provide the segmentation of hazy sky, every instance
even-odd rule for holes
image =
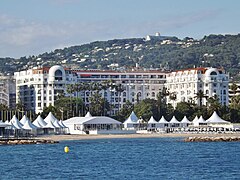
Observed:
[[[61,48],[88,43],[94,41],[121,38],[144,37],[149,34],[154,34],[159,31],[162,35],[169,35],[183,38],[187,36],[199,39],[205,35],[214,34],[238,34],[240,30],[240,23],[239,19],[240,15],[240,0],[0,0],[0,57],[17,57],[33,55],[37,55],[44,52],[49,52],[57,48]]]

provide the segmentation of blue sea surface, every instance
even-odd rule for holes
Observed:
[[[102,139],[92,140],[70,141],[63,141],[58,144],[19,145],[11,146],[0,146],[1,161],[0,166],[0,179],[102,179],[127,179],[131,180],[138,179],[194,179],[240,179],[240,142],[183,142],[181,138],[136,138],[134,139]],[[70,152],[65,154],[64,150],[65,145],[69,147]]]

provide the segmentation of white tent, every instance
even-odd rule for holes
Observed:
[[[28,118],[25,114],[20,121],[21,124],[23,125],[28,121],[30,120]]]
[[[192,122],[194,123],[194,122],[198,121],[198,116],[195,116],[195,117]]]
[[[38,126],[36,127],[41,128],[47,125],[47,124],[40,115],[34,120],[33,125]]]
[[[57,127],[55,126],[54,125],[52,121],[50,121],[43,127],[43,128],[47,129],[45,128],[51,129],[55,129]]]
[[[138,120],[139,118],[134,114],[136,113],[132,112],[129,117],[125,120],[123,124],[124,124],[124,128],[131,128],[132,129],[137,128],[139,123],[138,124]]]
[[[158,127],[159,125],[159,128],[164,128],[169,126],[169,122],[163,117],[165,116],[162,116],[158,123],[159,123]]]
[[[53,124],[56,119],[57,121],[56,117],[51,113],[53,112],[49,112],[48,116],[44,119],[44,120],[47,124],[51,121]]]
[[[193,122],[194,126],[205,125],[206,125],[206,122],[202,116],[199,116],[201,117],[197,120]]]
[[[56,128],[51,120],[49,120],[47,124],[43,127],[42,126],[43,130],[43,133],[46,134],[55,134],[55,130]]]
[[[63,128],[60,124],[58,120],[56,119],[53,123],[53,125],[57,128]]]
[[[10,121],[10,125],[11,124],[13,129],[22,129],[22,125],[23,126],[20,122],[16,117],[15,114]]]
[[[122,123],[112,118],[103,116],[96,116],[94,117],[74,117],[64,121],[64,125],[69,129],[70,134],[77,134],[100,133],[105,133],[107,134],[108,132],[113,133],[120,132],[122,127]]]
[[[10,126],[10,125],[5,122],[1,121],[0,122],[0,127],[5,127],[3,128]]]
[[[91,117],[93,116],[89,113],[91,112],[86,112],[88,113],[84,116],[87,117]]]
[[[220,118],[216,112],[214,111],[212,115],[206,122],[209,124],[228,124],[231,123]]]
[[[183,127],[187,127],[190,123],[191,125],[191,123],[185,115],[181,122],[181,126]]]
[[[185,115],[181,122],[182,123],[191,123]]]
[[[63,128],[67,128],[64,124],[62,120],[60,120],[59,123]]]
[[[30,120],[29,121],[28,117],[25,123],[22,128],[26,130],[35,130],[38,128],[36,126],[32,124]]]
[[[169,123],[164,117],[163,115],[159,121],[159,123],[164,124],[168,124]]]
[[[148,126],[147,124],[148,127],[146,128],[151,129],[156,129],[158,126],[157,127],[158,123],[154,118],[155,117],[151,116],[148,122]]]
[[[171,127],[179,127],[180,123],[175,117],[176,116],[173,116],[169,123],[171,124]]]

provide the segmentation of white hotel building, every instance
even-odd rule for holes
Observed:
[[[14,74],[16,81],[16,102],[21,102],[27,109],[35,111],[37,113],[42,112],[44,107],[46,107],[50,105],[54,105],[54,101],[56,100],[59,93],[66,92],[67,85],[76,83],[81,82],[100,82],[108,80],[112,80],[116,84],[121,84],[123,88],[123,92],[119,94],[114,90],[108,89],[105,93],[101,92],[113,107],[110,114],[115,114],[119,109],[119,105],[122,107],[128,99],[133,104],[140,100],[150,98],[157,99],[157,94],[162,90],[164,85],[166,81],[166,73],[158,70],[146,70],[138,68],[127,71],[81,70],[74,70],[68,69],[58,65],[50,67],[38,67],[24,71],[16,72]],[[91,92],[85,90],[85,94],[81,93],[82,98],[85,98],[84,101],[87,106],[89,102],[88,99],[91,95]]]
[[[176,99],[174,100],[167,97],[167,103],[171,103],[175,108],[177,103],[182,102],[194,102],[199,104],[199,99],[196,98],[196,95],[201,89],[206,97],[212,97],[215,95],[217,95],[221,104],[224,105],[228,105],[229,101],[228,90],[229,76],[222,69],[210,68],[205,68],[201,67],[199,68],[195,68],[183,70],[175,71],[167,74],[165,87],[166,86],[170,93],[176,94]],[[203,105],[207,105],[207,99],[203,97],[202,101]]]

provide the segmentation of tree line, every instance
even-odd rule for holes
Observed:
[[[97,82],[83,83],[85,82],[69,85],[66,90],[67,94],[59,94],[54,106],[45,107],[40,115],[44,118],[51,112],[59,119],[67,119],[76,116],[84,116],[89,111],[94,116],[107,116],[112,117],[122,122],[124,122],[133,110],[137,116],[147,122],[152,115],[157,121],[163,116],[169,121],[173,115],[179,120],[182,120],[185,115],[191,120],[196,116],[200,117],[202,115],[204,119],[208,119],[212,114],[215,111],[224,119],[231,122],[240,123],[240,97],[237,93],[238,86],[234,83],[229,87],[233,93],[233,97],[231,99],[231,103],[229,106],[221,105],[217,96],[209,97],[204,94],[200,89],[193,100],[188,102],[179,102],[174,109],[172,105],[166,103],[167,95],[172,101],[176,100],[176,93],[169,93],[166,88],[159,92],[156,99],[147,99],[139,100],[134,104],[128,101],[120,108],[120,102],[121,94],[124,90],[121,84],[118,84],[112,81],[105,81],[101,83]],[[11,110],[6,106],[0,103],[0,112],[7,111],[18,112],[27,112],[32,115],[32,119],[36,118],[38,114],[28,111],[18,103],[15,110]],[[106,91],[110,89],[110,97],[113,92],[117,92],[118,102],[118,112],[113,115],[112,110],[115,107],[113,103],[107,100]],[[207,100],[207,105],[203,105],[202,102],[204,98]],[[194,99],[199,101],[199,105],[195,103]],[[86,98],[86,93],[90,93]],[[87,101],[85,104],[84,99]]]

